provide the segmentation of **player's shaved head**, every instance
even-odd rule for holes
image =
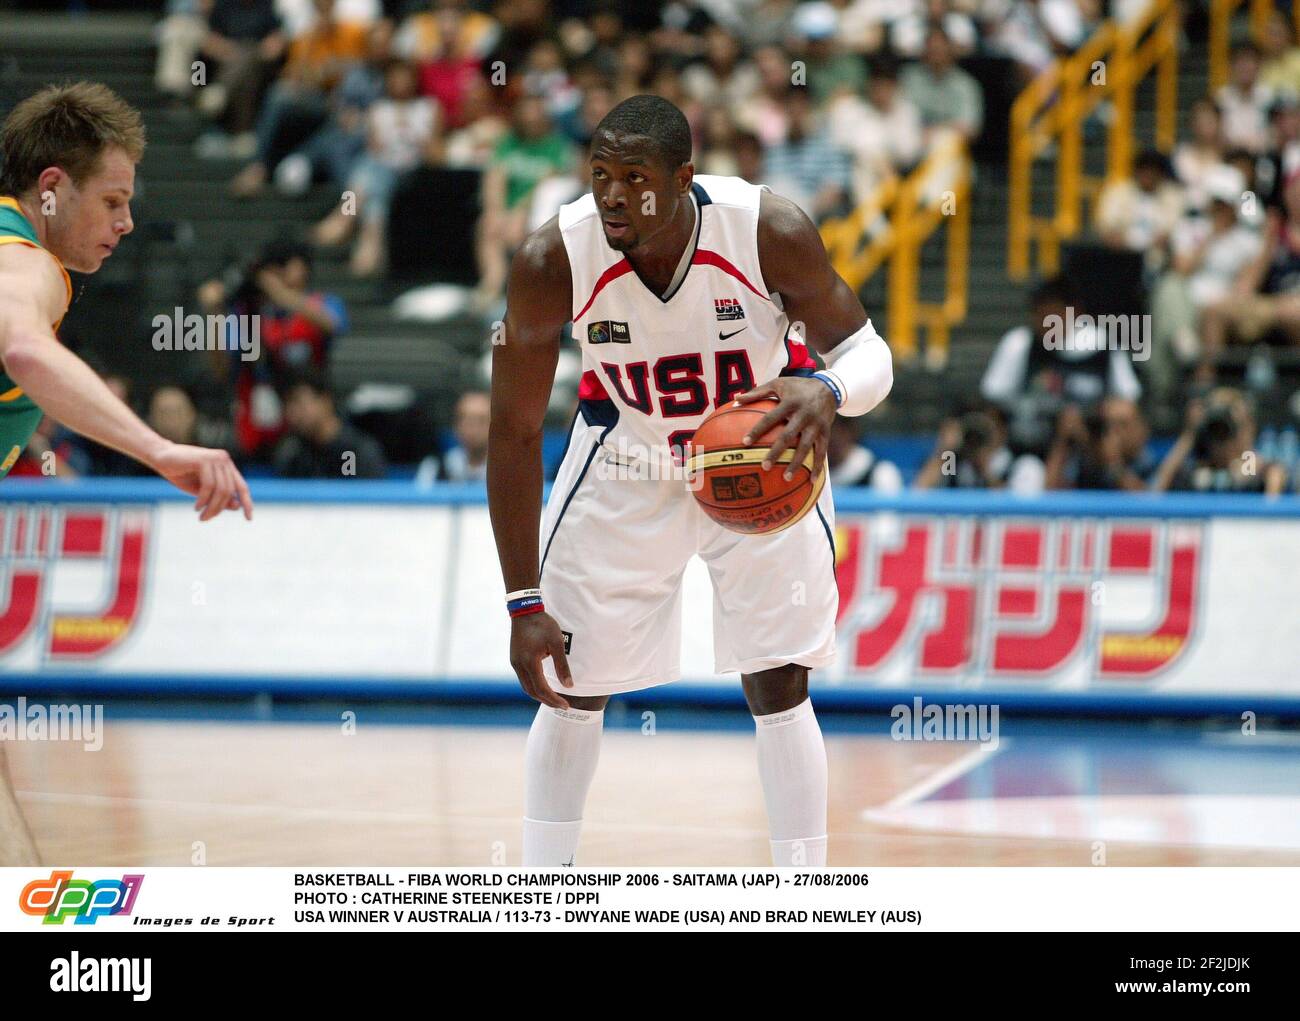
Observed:
[[[593,134],[593,141],[631,136],[649,140],[649,150],[671,171],[691,161],[692,152],[691,130],[685,116],[675,105],[659,96],[645,94],[631,97],[615,105],[598,124]]]
[[[592,191],[604,222],[607,242],[612,249],[625,252],[656,245],[679,252],[692,228],[694,216],[688,195],[693,175],[690,129],[682,112],[660,96],[638,95],[619,103],[601,121],[593,134],[590,152]]]

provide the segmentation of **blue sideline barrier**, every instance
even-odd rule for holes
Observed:
[[[980,491],[907,492],[887,498],[868,491],[838,490],[836,508],[843,513],[906,512],[911,514],[1014,517],[1227,518],[1300,519],[1300,496],[1265,497],[1242,495],[1088,493],[1050,493],[1033,499]],[[450,678],[424,681],[336,676],[165,675],[111,676],[72,669],[0,674],[0,692],[97,692],[110,695],[209,696],[249,696],[263,693],[293,698],[427,699],[461,701],[498,700],[512,696],[509,687],[497,682]],[[1300,699],[1253,694],[1187,695],[1034,692],[1005,688],[953,689],[921,685],[917,687],[844,690],[829,685],[815,688],[819,708],[846,710],[883,710],[919,695],[927,702],[997,703],[1007,711],[1125,715],[1176,714],[1189,715],[1238,714],[1247,709],[1259,714],[1300,717]],[[251,484],[255,501],[264,504],[361,504],[478,507],[486,503],[483,485],[442,484],[422,491],[408,482],[349,480],[310,482],[259,479]],[[192,498],[158,479],[94,479],[71,481],[17,478],[0,483],[0,504],[186,503]],[[668,685],[623,697],[630,702],[743,705],[739,685]]]
[[[1300,495],[1289,494],[1271,498],[1250,494],[1225,494],[1098,492],[1052,492],[1033,497],[1021,497],[993,491],[967,490],[908,491],[887,497],[865,490],[840,488],[835,493],[836,509],[850,514],[889,511],[932,514],[1038,516],[1178,517],[1197,518],[1222,517],[1300,518]],[[482,484],[442,483],[423,490],[407,482],[363,480],[333,481],[255,480],[249,484],[255,503],[422,504],[441,506],[485,505],[487,492]],[[160,479],[85,479],[73,481],[15,478],[0,483],[0,504],[38,502],[63,503],[187,502],[193,498]]]

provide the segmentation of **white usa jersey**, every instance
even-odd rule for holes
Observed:
[[[737,177],[695,176],[690,194],[696,207],[695,231],[673,284],[661,298],[641,281],[625,255],[608,246],[594,195],[590,193],[560,209],[559,224],[571,268],[574,336],[581,347],[584,371],[579,392],[581,413],[588,423],[604,425],[601,442],[624,457],[658,461],[670,448],[681,447],[709,413],[751,388],[781,374],[806,374],[816,367],[804,344],[790,335],[790,325],[777,294],[769,292],[760,269],[757,240],[761,188]]]

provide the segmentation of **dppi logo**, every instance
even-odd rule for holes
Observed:
[[[1108,680],[1146,680],[1173,663],[1188,646],[1196,631],[1203,526],[1198,522],[1113,520],[1022,520],[899,516],[890,521],[855,519],[842,525],[837,544],[837,577],[840,599],[838,628],[850,651],[850,671],[1061,679],[1065,672]]]
[[[60,925],[70,916],[75,918],[75,924],[82,925],[94,924],[100,917],[112,915],[130,915],[143,880],[143,875],[125,875],[120,879],[107,879],[95,881],[73,880],[73,871],[53,871],[48,879],[35,880],[24,887],[19,898],[20,909],[26,914],[44,917],[44,924]]]
[[[50,660],[82,660],[106,653],[129,633],[143,605],[151,514],[147,508],[37,505],[9,505],[0,509],[0,632],[0,661],[32,639],[43,656]],[[89,612],[61,612],[49,605],[59,567],[74,565],[74,580],[93,587],[79,605],[99,600],[100,609]],[[87,575],[85,564],[96,568]]]

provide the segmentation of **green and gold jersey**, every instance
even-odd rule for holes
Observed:
[[[0,368],[0,479],[8,474],[35,431],[42,416],[41,410],[4,371]],[[0,196],[0,245],[21,244],[40,249],[35,230],[22,212],[16,200],[10,197]],[[72,294],[71,281],[64,267],[55,257],[68,289],[69,301]],[[56,331],[59,323],[51,325]]]

